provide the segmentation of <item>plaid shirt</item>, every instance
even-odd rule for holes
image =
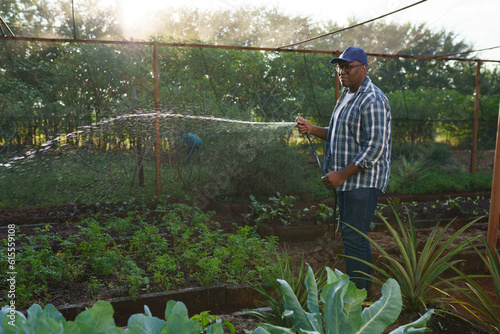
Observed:
[[[341,110],[337,120],[333,145],[333,154],[330,149],[334,111],[331,119],[326,143],[324,167],[325,171],[339,171],[352,163],[363,170],[352,176],[336,189],[344,191],[362,188],[375,188],[385,191],[389,179],[391,154],[391,131],[392,121],[389,102],[383,92],[371,82],[368,77],[350,100]],[[344,97],[348,88],[344,88],[335,108]]]

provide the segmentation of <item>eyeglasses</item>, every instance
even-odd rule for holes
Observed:
[[[340,65],[336,65],[336,70],[339,74],[340,73],[343,71],[346,73],[350,73],[351,69],[356,67],[363,66],[363,64],[358,64],[360,65],[346,65],[342,66]]]

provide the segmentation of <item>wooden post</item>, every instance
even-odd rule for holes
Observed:
[[[474,175],[476,171],[477,157],[477,151],[478,129],[478,117],[479,113],[480,91],[480,84],[481,80],[480,75],[481,62],[479,59],[477,62],[476,72],[475,95],[475,100],[474,117],[473,124],[472,145],[471,154],[470,173]]]
[[[339,75],[336,70],[334,70],[335,80],[335,102],[336,104],[340,94],[340,82]],[[335,57],[338,58],[341,54],[340,50],[335,52]]]
[[[494,255],[496,251],[498,231],[500,208],[500,104],[499,106],[499,112],[497,134],[496,144],[494,165],[492,185],[488,227],[487,238],[487,242]]]
[[[156,115],[155,116],[155,151],[156,173],[156,196],[159,198],[161,195],[161,165],[160,142],[160,129],[159,90],[159,81],[158,46],[158,42],[155,41],[153,44],[153,58],[154,86],[154,106]]]

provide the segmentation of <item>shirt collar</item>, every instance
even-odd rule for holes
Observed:
[[[365,80],[358,89],[355,94],[362,93],[366,92],[368,89],[368,87],[371,83],[371,79],[367,76]],[[347,95],[348,89],[348,88],[343,88],[342,92],[341,97],[344,97],[346,93]]]

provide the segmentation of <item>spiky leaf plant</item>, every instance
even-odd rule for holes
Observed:
[[[384,260],[381,266],[354,258],[370,266],[381,275],[387,278],[395,278],[401,287],[403,302],[403,309],[410,311],[417,311],[422,307],[426,308],[430,305],[438,305],[446,301],[438,287],[451,283],[459,279],[459,276],[442,279],[437,278],[447,270],[462,261],[458,255],[463,252],[472,249],[471,243],[480,236],[476,236],[463,241],[456,245],[452,245],[461,234],[481,218],[472,221],[448,236],[447,232],[453,221],[448,224],[440,230],[439,223],[432,229],[422,250],[419,251],[415,226],[410,214],[408,214],[408,225],[404,224],[395,208],[391,205],[398,224],[400,233],[382,216],[377,213],[378,217],[382,220],[396,243],[399,253],[399,258],[391,255],[373,240],[358,230],[354,229],[366,237],[370,242],[381,254]],[[381,280],[373,279],[380,284]]]

